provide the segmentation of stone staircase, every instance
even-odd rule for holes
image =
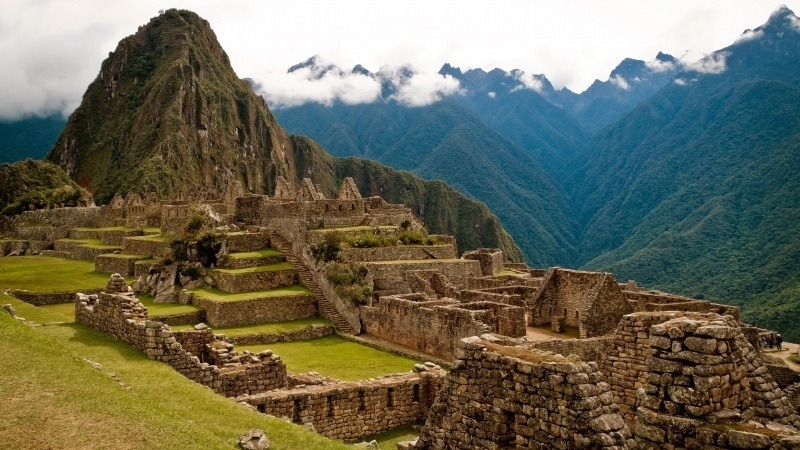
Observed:
[[[295,254],[291,246],[277,231],[271,230],[269,233],[270,237],[270,241],[273,247],[283,253],[286,259],[297,271],[300,281],[313,292],[316,301],[321,315],[331,320],[339,333],[352,334],[357,333],[347,321],[339,312],[327,299],[324,293],[314,279],[310,270]]]

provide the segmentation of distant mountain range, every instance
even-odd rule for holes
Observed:
[[[545,76],[516,70],[461,70],[446,63],[438,73],[459,87],[432,104],[416,107],[398,100],[403,86],[416,75],[410,67],[372,72],[359,65],[348,71],[314,57],[289,69],[321,78],[329,74],[361,74],[380,82],[380,94],[375,101],[353,105],[337,101],[330,105],[310,103],[274,110],[275,117],[289,132],[308,135],[334,156],[365,158],[430,179],[441,179],[469,197],[485,203],[500,219],[533,266],[559,265],[613,271],[619,279],[635,279],[645,286],[741,305],[747,320],[783,331],[788,339],[800,339],[800,240],[796,231],[800,215],[800,21],[790,9],[781,6],[761,27],[745,31],[733,44],[691,64],[659,52],[650,62],[625,58],[604,81],[597,80],[582,94],[555,88]],[[347,158],[328,163],[337,176],[359,173],[370,162]],[[5,150],[7,133],[0,126],[0,145]],[[17,149],[2,154],[24,156]]]

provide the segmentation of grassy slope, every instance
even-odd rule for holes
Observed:
[[[94,271],[94,263],[89,261],[37,256],[19,256],[15,257],[0,258],[0,290],[9,289],[22,289],[34,292],[64,292],[104,288],[108,281],[110,275]]]
[[[0,441],[5,448],[73,448],[77,449],[203,448],[232,449],[239,435],[252,428],[266,429],[275,449],[335,449],[348,447],[277,419],[253,412],[185,378],[164,364],[149,360],[139,351],[105,335],[76,324],[54,325],[32,329],[18,323],[4,312],[0,314],[0,354],[16,356],[5,359],[0,368],[0,426]],[[102,370],[95,369],[80,358],[101,363]],[[131,389],[126,391],[112,376],[112,372]]]
[[[263,324],[241,326],[225,327],[213,327],[213,331],[218,334],[223,334],[229,337],[245,336],[259,334],[275,334],[304,329],[314,324],[332,325],[330,321],[324,318],[316,316],[289,321]],[[191,328],[194,325],[180,325],[176,326],[171,326],[171,330],[182,330]]]
[[[397,356],[344,340],[335,336],[307,341],[283,342],[263,345],[237,346],[238,350],[249,350],[255,353],[267,349],[272,350],[284,360],[289,370],[298,373],[314,371],[324,375],[352,381],[394,373],[409,371],[417,361]]]

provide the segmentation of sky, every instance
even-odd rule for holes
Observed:
[[[289,106],[311,100],[326,104],[337,98],[354,103],[375,100],[376,86],[361,77],[342,76],[326,78],[316,85],[308,73],[286,75],[287,68],[314,55],[346,69],[360,63],[370,70],[390,73],[407,64],[419,73],[398,96],[411,107],[428,103],[459,87],[435,74],[445,61],[462,68],[520,69],[530,74],[544,73],[555,86],[583,92],[595,79],[607,80],[611,70],[625,57],[651,61],[659,50],[691,62],[734,42],[746,30],[760,26],[781,3],[761,0],[547,0],[447,1],[425,0],[198,0],[165,2],[149,0],[0,0],[0,120],[13,120],[32,115],[69,114],[78,104],[88,84],[96,77],[102,61],[122,38],[133,33],[161,10],[173,7],[193,10],[209,21],[238,75],[256,80],[270,106]],[[800,0],[782,1],[795,12],[800,11]]]

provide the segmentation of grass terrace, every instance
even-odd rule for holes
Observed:
[[[279,263],[245,268],[233,269],[214,269],[214,270],[222,273],[231,274],[240,274],[260,272],[278,271],[287,270],[291,270],[295,268],[290,264],[292,263],[285,262]]]
[[[332,325],[330,321],[321,317],[316,316],[296,320],[264,324],[242,326],[228,327],[213,327],[213,331],[218,334],[224,334],[229,337],[233,337],[246,336],[260,334],[276,334],[299,330],[310,327],[313,324],[317,324]],[[177,326],[170,326],[174,330],[183,330],[192,328],[194,325],[181,325]]]
[[[29,321],[38,323],[69,322],[74,322],[75,315],[74,310],[75,307],[73,303],[42,306],[35,306],[11,296],[0,292],[0,304],[10,304],[14,307],[16,315]],[[6,313],[0,310],[1,315]]]
[[[381,433],[368,437],[362,439],[361,441],[368,442],[375,439],[377,441],[379,450],[396,450],[398,443],[412,440],[418,436],[419,432],[415,431],[411,426],[404,426],[399,428]]]
[[[311,291],[305,287],[300,285],[295,285],[278,288],[265,290],[250,291],[241,293],[230,293],[211,287],[200,288],[191,290],[196,296],[213,301],[222,302],[227,302],[244,301],[258,298],[271,297],[276,297],[311,294]]]
[[[266,248],[260,250],[249,252],[238,252],[230,253],[226,256],[233,259],[250,259],[259,258],[274,257],[278,257],[283,255],[280,251],[270,248]]]
[[[139,295],[137,297],[142,304],[148,308],[148,316],[152,318],[156,318],[160,317],[191,313],[201,310],[199,307],[192,305],[187,305],[176,303],[154,303],[154,297],[147,295]]]
[[[0,377],[3,381],[0,391],[0,441],[3,448],[117,449],[176,448],[232,449],[239,436],[249,429],[265,429],[275,450],[304,449],[337,450],[352,447],[320,436],[297,425],[250,410],[184,377],[167,365],[146,358],[142,352],[107,335],[74,323],[32,328],[19,323],[4,312],[0,312],[0,354],[13,356],[0,365]],[[99,371],[85,360],[101,364]]]
[[[105,287],[109,278],[108,274],[94,271],[94,262],[90,261],[51,257],[37,256],[17,256],[8,258],[0,258],[0,290],[11,289],[19,289],[37,293],[56,292],[77,292],[83,290],[100,289]]]
[[[238,351],[248,350],[255,353],[269,349],[282,358],[290,371],[297,373],[316,371],[323,375],[349,381],[353,381],[401,372],[408,372],[418,361],[398,356],[359,344],[348,341],[336,336],[330,336],[324,338],[305,341],[281,342],[263,345],[249,345],[235,346]]]
[[[120,248],[120,246],[105,244],[102,243],[100,239],[79,239],[63,238],[57,240],[64,242],[74,242],[86,247],[100,249],[106,249],[111,250]]]
[[[148,241],[163,242],[170,242],[172,239],[168,236],[163,235],[159,233],[160,234],[147,234],[143,236],[137,236],[127,237],[126,239],[144,240]]]

